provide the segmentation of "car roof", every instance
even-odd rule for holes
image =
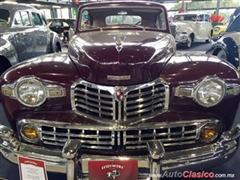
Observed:
[[[175,14],[178,15],[196,15],[207,14],[209,13],[203,12],[184,12],[186,13]]]
[[[0,2],[0,8],[2,9],[6,9],[10,11],[22,10],[26,9],[30,9],[37,10],[36,8],[30,5],[26,4],[11,2]]]
[[[139,5],[143,6],[141,5],[148,7],[146,6],[150,6],[153,7],[157,5],[157,6],[161,6],[161,7],[165,8],[165,6],[158,2],[148,1],[142,1],[144,0],[136,1],[128,1],[120,0],[118,1],[115,0],[111,1],[98,1],[98,3],[92,2],[86,3],[78,7],[82,9],[83,8],[87,6],[87,7],[91,6],[92,7],[96,7],[100,6],[98,7],[107,6],[105,7],[109,6],[109,4],[118,6],[122,7],[120,6],[135,6]]]

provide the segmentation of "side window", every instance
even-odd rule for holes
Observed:
[[[208,14],[205,14],[205,21],[208,22],[210,21],[210,18]]]
[[[33,12],[31,13],[32,15],[32,20],[34,24],[38,26],[43,25],[43,23],[41,17],[38,13]]]
[[[204,21],[204,15],[199,15],[197,19],[197,21]]]
[[[18,25],[22,26],[22,22],[21,17],[19,12],[18,11],[15,15],[14,20],[14,25],[20,26]]]
[[[23,11],[21,12],[20,13],[22,21],[22,25],[25,26],[31,26],[31,22],[30,21],[28,12]]]
[[[70,27],[68,23],[64,22],[63,21],[63,26],[66,27]]]
[[[41,17],[43,21],[43,24],[46,25],[47,25],[47,21],[44,15],[42,13]]]
[[[57,27],[62,26],[62,23],[58,20],[56,20],[52,22],[51,27]]]

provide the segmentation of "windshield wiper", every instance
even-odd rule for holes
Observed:
[[[145,31],[145,27],[143,26],[138,25],[134,24],[122,24],[120,25],[124,25],[132,27],[136,27],[141,28]]]

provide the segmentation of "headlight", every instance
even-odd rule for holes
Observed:
[[[17,100],[24,105],[30,107],[35,107],[39,106],[43,104],[47,98],[55,98],[62,97],[66,96],[66,89],[63,87],[58,85],[46,83],[44,80],[33,76],[25,76],[10,84],[4,84],[1,88],[2,94],[11,98]]]
[[[177,31],[177,32],[181,30],[181,26],[176,26],[175,30]]]
[[[214,31],[218,32],[220,29],[219,27],[214,27]]]
[[[198,85],[195,91],[195,100],[201,105],[206,107],[210,107],[215,105],[219,103],[223,98],[225,95],[226,90],[225,83],[221,80],[217,78],[213,78],[215,79],[205,79],[201,82]]]
[[[197,103],[205,107],[211,107],[221,102],[225,95],[237,95],[240,93],[234,94],[231,91],[238,92],[240,87],[238,85],[230,84],[226,84],[224,81],[217,77],[213,77],[207,76],[205,78],[195,85],[196,84],[188,85],[182,85],[176,88],[175,95],[175,96],[182,97],[186,97],[194,99]],[[227,88],[228,86],[228,90],[227,92]]]
[[[42,83],[36,79],[30,78],[23,78],[25,79],[20,79],[20,81],[16,84],[15,93],[18,100],[23,104],[30,107],[35,107],[40,105],[43,104],[46,99],[46,91]]]

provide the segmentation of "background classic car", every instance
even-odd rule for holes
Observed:
[[[214,26],[213,31],[212,40],[215,41],[222,37],[222,36],[226,30],[228,26],[228,22],[223,23],[225,24],[219,25]]]
[[[240,98],[240,80],[237,70],[227,62],[212,56],[207,56],[202,53],[176,52],[175,41],[170,31],[165,7],[159,3],[151,2],[110,1],[104,2],[85,4],[79,8],[75,34],[69,46],[68,54],[52,54],[39,57],[23,62],[16,66],[9,69],[2,75],[0,80],[2,104],[11,127],[0,125],[0,151],[5,157],[13,162],[17,163],[17,156],[21,155],[45,161],[47,170],[62,173],[67,173],[68,180],[76,178],[106,179],[115,173],[119,179],[149,178],[158,179],[161,171],[190,170],[197,170],[221,164],[233,156],[236,151],[240,134],[240,125],[232,126],[237,111]]]
[[[58,34],[64,45],[67,45],[71,37],[69,37],[69,31],[74,31],[75,29],[76,19],[70,18],[67,19],[63,18],[54,18],[52,19],[48,19],[48,25],[50,29]]]
[[[204,40],[209,43],[211,39],[213,33],[212,26],[209,15],[205,13],[181,13],[177,15],[176,14],[173,18],[173,22],[169,25],[174,27],[171,27],[176,29],[172,31],[174,36],[177,43],[177,44],[181,45],[182,44],[189,48],[190,47],[191,47],[193,41],[202,40]]]
[[[60,41],[56,33],[51,31],[47,26],[46,21],[44,17],[41,12],[34,7],[22,4],[10,2],[0,2],[0,58],[0,74],[7,69],[13,65],[21,61],[41,55],[48,53],[57,52],[61,51]]]
[[[240,57],[240,12],[234,19],[232,23],[231,23],[222,37],[212,45],[212,47],[205,53],[212,55],[214,55],[222,59],[226,60],[235,66],[239,71],[240,69],[239,65]]]

